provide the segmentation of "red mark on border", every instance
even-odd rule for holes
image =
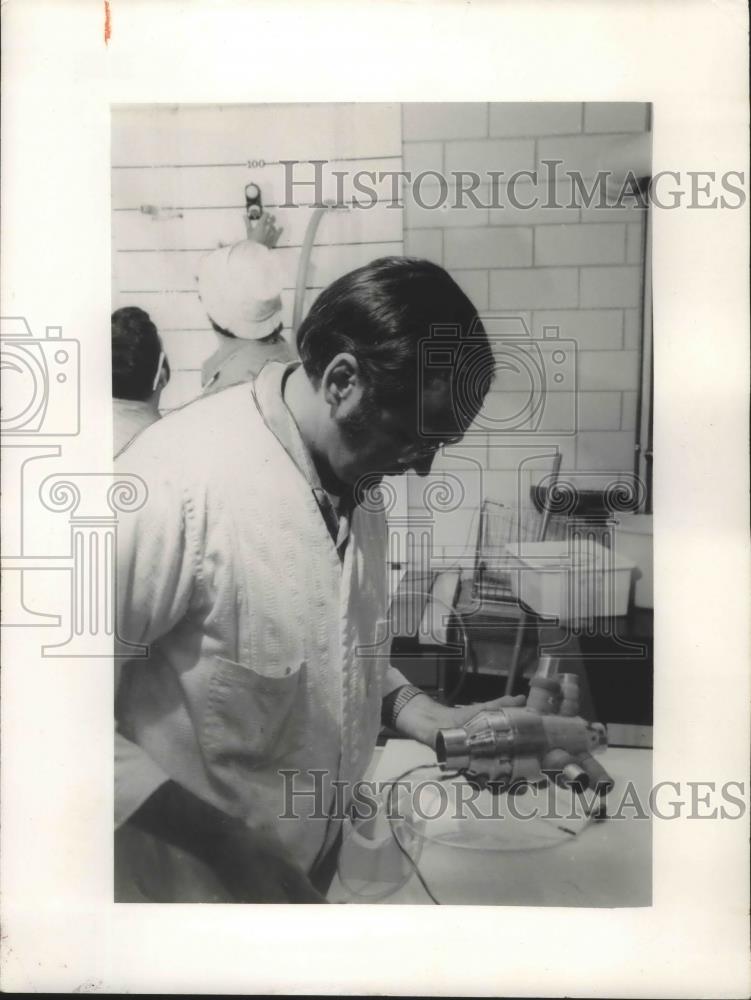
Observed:
[[[104,0],[105,21],[104,22],[104,41],[107,46],[111,37],[111,16],[109,0]]]

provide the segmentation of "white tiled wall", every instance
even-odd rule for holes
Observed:
[[[209,249],[244,238],[244,187],[253,180],[261,187],[264,203],[284,229],[276,252],[284,270],[283,319],[289,337],[299,252],[312,210],[314,188],[304,185],[315,177],[311,160],[327,160],[322,170],[324,199],[337,200],[335,170],[399,170],[402,164],[401,111],[398,104],[301,104],[291,105],[145,107],[114,109],[112,117],[112,160],[113,308],[135,304],[148,312],[161,332],[173,374],[161,400],[165,410],[181,405],[200,393],[200,365],[216,349],[216,340],[197,295],[195,276],[199,258]],[[383,201],[367,211],[329,212],[320,221],[308,274],[306,305],[331,280],[381,255],[402,253],[402,211],[389,206],[389,191],[378,189]],[[285,173],[281,160],[296,160],[294,199],[302,204],[293,208],[279,208],[286,200]]]
[[[491,184],[484,181],[474,192],[480,203],[457,209],[455,186],[446,193],[438,176],[424,179],[421,206],[405,188],[403,210],[389,206],[390,192],[381,188],[375,209],[326,215],[319,228],[308,284],[307,304],[333,278],[379,255],[404,252],[445,265],[481,312],[521,318],[538,345],[550,326],[576,345],[577,378],[549,395],[550,428],[562,427],[574,411],[577,433],[515,436],[512,440],[479,431],[451,454],[438,457],[428,481],[412,477],[398,491],[394,517],[401,526],[424,511],[425,490],[457,474],[466,495],[435,517],[436,552],[448,555],[473,544],[479,504],[487,495],[513,503],[548,471],[556,448],[563,454],[563,472],[619,473],[632,470],[639,371],[644,222],[640,209],[577,207],[562,171],[575,168],[587,176],[607,162],[608,148],[648,126],[648,107],[643,104],[473,104],[329,105],[123,108],[113,111],[113,306],[136,304],[149,311],[162,333],[173,373],[164,408],[177,406],[198,394],[200,366],[216,345],[197,296],[194,277],[199,255],[221,243],[243,238],[244,185],[253,179],[285,229],[277,252],[285,270],[284,320],[289,329],[298,256],[311,207],[284,208],[284,159],[324,159],[324,197],[336,197],[335,170],[435,171],[444,178],[452,171],[505,172],[540,169],[543,158],[562,160],[555,192],[561,207],[546,205],[549,190],[527,179],[516,185],[516,198],[525,205],[536,196],[541,203],[530,209],[511,205],[502,187],[498,207],[488,207]],[[515,389],[498,378],[485,412],[507,410]],[[314,167],[302,162],[294,176],[312,181]],[[305,203],[307,191],[300,187],[295,196]]]
[[[503,186],[497,199],[502,207],[424,209],[408,194],[405,200],[405,252],[425,257],[445,266],[481,311],[520,316],[536,341],[542,340],[544,327],[559,327],[560,337],[575,341],[577,356],[576,393],[551,393],[549,399],[562,418],[575,406],[577,433],[555,437],[501,438],[494,434],[476,438],[472,452],[463,446],[434,463],[435,476],[459,467],[466,458],[483,478],[482,494],[511,502],[550,469],[551,457],[524,463],[524,458],[545,441],[563,453],[562,473],[625,473],[633,470],[641,327],[641,302],[644,248],[644,212],[637,208],[572,207],[571,186],[562,173],[576,170],[588,178],[608,164],[608,152],[626,137],[649,129],[648,105],[641,103],[442,104],[403,105],[404,169],[437,171],[474,170],[488,178],[475,192],[484,206],[490,201],[490,171],[538,170],[542,174],[542,160],[560,160],[555,198],[562,207],[544,207],[549,189],[522,178],[514,189],[518,201],[527,205],[536,195],[541,204],[531,210],[510,205]],[[449,555],[451,542],[464,535],[471,545],[476,524],[469,497],[460,510],[436,516],[436,550]],[[424,510],[424,481],[410,481],[410,506],[417,516]],[[496,379],[485,413],[508,406],[500,396],[503,380]],[[431,191],[427,177],[419,194],[430,205]],[[432,198],[440,201],[437,180]]]

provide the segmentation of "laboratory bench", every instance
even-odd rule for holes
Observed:
[[[417,834],[409,850],[428,889],[439,904],[587,907],[639,907],[652,905],[651,819],[636,817],[637,810],[620,805],[634,789],[641,802],[647,803],[651,784],[652,753],[649,749],[609,748],[599,759],[615,781],[608,799],[611,814],[620,812],[620,817],[591,821],[575,818],[565,797],[556,801],[555,811],[542,799],[543,794],[562,796],[567,793],[549,788],[537,798],[528,793],[515,800],[511,810],[507,794],[489,803],[490,792],[484,790],[476,801],[479,820],[465,810],[458,820],[454,801],[444,814],[415,827]],[[342,856],[327,897],[331,903],[434,904],[410,864],[404,862],[402,873],[386,881],[355,877],[361,870],[349,854],[349,862]],[[431,749],[410,740],[392,740],[377,755],[365,778],[378,784],[390,782],[412,767],[436,762]],[[437,768],[418,771],[404,779],[412,785],[425,781],[427,789],[440,773]],[[546,818],[522,819],[537,807]],[[427,815],[440,812],[425,803],[420,808]],[[379,849],[393,852],[393,846],[382,838]],[[457,776],[446,783],[447,789],[465,780]],[[357,848],[345,841],[341,852]]]
[[[580,713],[585,719],[607,723],[609,745],[599,760],[615,781],[608,798],[609,819],[585,818],[575,792],[550,785],[513,798],[483,790],[475,801],[480,817],[467,813],[456,819],[456,796],[466,803],[467,783],[463,776],[440,771],[432,749],[384,730],[366,779],[386,792],[396,778],[408,783],[414,796],[421,783],[445,790],[450,807],[412,822],[405,841],[414,865],[393,845],[394,832],[383,816],[371,828],[369,846],[349,827],[340,853],[338,869],[327,895],[332,903],[496,905],[587,907],[638,907],[651,905],[651,820],[634,809],[617,807],[631,794],[648,803],[652,768],[652,612],[630,606],[628,615],[574,630],[542,619],[518,604],[478,601],[470,573],[451,572],[402,573],[394,585],[391,607],[392,662],[409,680],[447,703],[481,703],[504,695],[514,644],[519,644],[518,671],[513,693],[526,694],[542,651],[559,658],[560,671],[579,676]],[[545,817],[552,802],[566,818],[520,818],[537,805]],[[389,861],[377,860],[382,849]]]

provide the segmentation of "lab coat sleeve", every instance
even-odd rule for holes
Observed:
[[[115,694],[119,688],[121,668],[135,644],[145,648],[169,632],[186,613],[199,564],[193,507],[185,503],[180,488],[151,463],[138,461],[141,449],[133,446],[116,463],[116,471],[139,474],[146,485],[148,496],[141,509],[120,515],[118,522],[117,547],[117,629],[115,669]],[[123,823],[168,777],[141,747],[116,731],[115,739],[115,825]]]

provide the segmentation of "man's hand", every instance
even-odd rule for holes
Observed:
[[[246,214],[245,221],[247,240],[260,243],[272,250],[277,244],[284,227],[277,227],[275,216],[264,211],[258,220],[253,221]]]
[[[494,711],[505,708],[514,707],[524,707],[526,700],[525,696],[504,696],[487,702],[454,707],[448,710],[454,713],[453,720],[449,725],[462,726],[481,711]],[[440,728],[449,728],[445,725]]]
[[[132,816],[129,822],[168,843],[185,850],[210,868],[235,900],[242,903],[280,902],[325,903],[325,898],[318,893],[306,875],[289,855],[281,843],[269,834],[249,827],[241,820],[230,816],[196,796],[174,781],[167,781],[160,786]]]
[[[411,699],[399,713],[396,720],[396,729],[401,733],[434,748],[437,731],[441,729],[460,727],[483,710],[493,711],[507,707],[523,707],[526,700],[523,696],[505,696],[488,702],[475,704],[450,707],[441,705],[427,695],[417,695]]]

